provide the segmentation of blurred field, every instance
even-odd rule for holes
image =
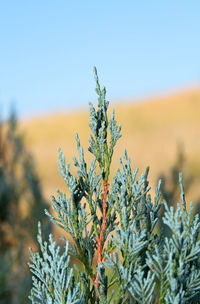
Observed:
[[[117,122],[122,124],[122,136],[117,146],[112,168],[113,173],[118,166],[118,158],[123,155],[123,150],[126,146],[129,156],[131,157],[133,167],[139,167],[141,173],[147,165],[150,165],[150,179],[153,189],[156,184],[159,173],[168,173],[176,158],[177,154],[177,145],[181,143],[184,148],[184,152],[186,159],[186,165],[184,170],[190,173],[194,178],[194,183],[185,197],[189,200],[195,200],[200,198],[200,93],[200,89],[190,89],[192,90],[177,93],[149,100],[144,100],[138,103],[129,101],[122,104],[110,103],[110,109],[115,108]],[[50,194],[55,194],[56,188],[65,190],[65,186],[58,171],[57,154],[57,146],[61,147],[66,157],[67,161],[72,162],[73,154],[77,155],[74,134],[78,133],[83,147],[85,151],[85,158],[90,160],[92,155],[87,151],[89,134],[89,109],[84,110],[86,111],[70,113],[58,113],[32,119],[21,122],[21,127],[24,131],[26,135],[26,142],[36,159],[36,163],[43,187],[45,195],[49,198]]]

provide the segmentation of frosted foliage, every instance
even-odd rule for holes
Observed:
[[[81,295],[80,288],[80,284],[74,285],[73,269],[69,267],[70,258],[68,254],[68,242],[65,243],[65,248],[62,254],[60,252],[60,247],[56,245],[51,234],[49,237],[49,242],[42,242],[41,228],[39,223],[38,230],[38,242],[40,246],[41,254],[31,252],[31,264],[29,264],[31,271],[33,274],[33,286],[30,298],[33,303],[38,303],[59,304],[63,303],[68,304],[77,304],[84,303]]]
[[[176,208],[168,207],[168,202],[162,200],[160,192],[161,181],[159,181],[153,199],[150,193],[150,188],[148,178],[149,168],[139,176],[139,169],[133,169],[126,149],[119,161],[119,167],[111,180],[110,171],[114,149],[121,136],[121,126],[117,124],[113,110],[109,115],[108,109],[109,103],[106,99],[106,88],[101,89],[95,68],[96,91],[98,96],[98,104],[96,109],[90,102],[90,124],[91,134],[89,138],[89,150],[93,158],[90,164],[86,163],[84,151],[79,138],[76,133],[77,155],[73,157],[76,173],[72,174],[69,163],[67,163],[63,152],[59,148],[59,169],[68,189],[68,195],[57,190],[57,197],[52,196],[52,204],[53,214],[46,212],[52,222],[62,228],[64,245],[61,249],[56,245],[51,235],[48,243],[42,241],[40,226],[38,240],[40,247],[40,253],[31,253],[31,261],[30,268],[33,274],[33,286],[30,298],[33,303],[71,303],[106,304],[110,303],[121,304],[164,303],[169,304],[200,303],[200,224],[199,215],[192,215],[192,204],[187,208],[181,174],[179,179],[180,187],[180,202]],[[161,205],[165,210],[162,220],[170,229],[171,235],[166,239],[157,227]],[[70,245],[66,239],[69,234],[73,240]]]

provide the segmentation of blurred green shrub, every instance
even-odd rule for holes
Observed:
[[[0,121],[0,304],[17,303],[27,303],[27,292],[31,281],[29,273],[24,265],[26,265],[27,255],[26,249],[29,243],[34,246],[35,242],[34,238],[36,234],[35,226],[38,220],[42,220],[44,214],[43,210],[48,207],[46,202],[43,196],[41,187],[37,173],[34,165],[34,161],[30,153],[26,148],[24,144],[24,138],[18,129],[18,124],[15,111],[11,111],[8,121]],[[44,225],[49,233],[50,230],[50,224]]]

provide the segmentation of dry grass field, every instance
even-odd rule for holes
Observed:
[[[177,148],[179,143],[183,144],[186,161],[184,171],[190,173],[194,178],[194,182],[187,196],[188,200],[195,200],[200,197],[200,93],[200,89],[192,89],[187,91],[176,93],[166,96],[154,98],[137,102],[110,103],[110,109],[115,109],[117,122],[122,124],[122,137],[118,143],[113,161],[112,174],[119,165],[118,158],[123,155],[123,150],[126,146],[129,156],[131,157],[133,167],[140,167],[140,173],[150,164],[150,179],[153,189],[156,184],[158,176],[161,172],[167,174],[177,158]],[[67,161],[72,162],[73,154],[77,155],[74,134],[78,133],[83,147],[84,147],[86,159],[91,160],[91,154],[87,151],[88,145],[89,129],[88,125],[89,121],[88,115],[89,111],[87,108],[86,111],[69,113],[65,112],[42,116],[21,122],[21,129],[26,133],[26,143],[36,159],[36,163],[46,197],[49,198],[50,194],[55,194],[56,188],[65,190],[65,186],[58,171],[57,154],[57,146],[61,147],[66,157]]]

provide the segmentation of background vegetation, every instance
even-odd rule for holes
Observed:
[[[23,135],[19,132],[18,125],[15,113],[12,111],[7,122],[0,121],[0,304],[27,303],[27,296],[31,285],[31,277],[26,265],[28,258],[28,248],[31,244],[34,248],[36,245],[35,237],[37,229],[37,220],[43,220],[44,208],[48,208],[47,203],[43,196],[42,191],[32,155],[29,150],[25,148],[24,144]],[[45,223],[45,230],[48,234],[50,230],[50,225]]]

